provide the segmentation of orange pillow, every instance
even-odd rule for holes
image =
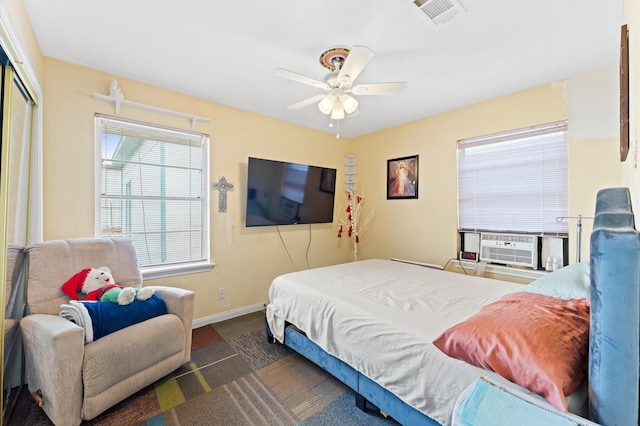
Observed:
[[[560,410],[567,412],[566,395],[573,393],[583,381],[587,370],[589,327],[589,299],[578,299],[564,300],[554,297],[532,293],[518,292],[504,296],[499,300],[486,306],[467,320],[448,329],[433,342],[443,353],[473,365],[496,372],[505,378],[542,396]]]

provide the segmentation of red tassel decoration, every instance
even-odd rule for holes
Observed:
[[[362,197],[358,196],[357,196],[356,200],[357,198],[357,202],[359,205],[360,201],[361,203]]]
[[[352,213],[351,215],[350,213],[348,217],[349,221],[352,221],[353,219]]]
[[[349,226],[348,232],[348,236],[351,237],[353,232],[353,227],[351,226]]]
[[[359,237],[357,233],[355,236],[355,243],[359,243]]]
[[[338,233],[337,237],[340,238],[341,238],[342,234],[342,228],[343,230],[342,224],[340,224],[338,229]]]
[[[349,205],[348,207],[347,205],[346,211],[347,213],[351,212],[351,205]]]
[[[347,198],[349,199],[347,200],[351,200],[352,199],[351,194],[352,193],[349,193]]]

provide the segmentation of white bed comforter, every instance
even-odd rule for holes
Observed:
[[[444,355],[432,343],[444,330],[476,313],[480,308],[506,294],[521,290],[523,285],[442,271],[396,261],[373,259],[286,274],[276,278],[269,289],[270,302],[267,308],[267,321],[276,339],[283,342],[285,321],[291,322],[306,333],[309,338],[327,352],[342,360],[426,415],[444,425],[450,424],[456,399],[477,377],[484,376],[490,378],[498,375]]]

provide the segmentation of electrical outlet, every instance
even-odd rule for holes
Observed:
[[[225,297],[225,288],[219,288],[218,291],[218,299],[224,299]]]

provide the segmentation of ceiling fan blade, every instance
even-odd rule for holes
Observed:
[[[314,79],[283,68],[278,68],[273,71],[276,76],[292,80],[303,84],[308,85],[326,90],[330,88],[325,82]]]
[[[307,99],[306,99],[295,104],[291,105],[286,108],[289,110],[298,110],[303,108],[320,101],[321,100],[327,95],[324,94],[320,94]]]
[[[381,83],[363,84],[354,86],[351,91],[355,95],[384,95],[397,93],[403,91],[407,86],[407,82],[390,82],[388,83]]]
[[[373,51],[367,47],[363,46],[354,46],[349,52],[346,59],[337,76],[338,81],[342,82],[346,75],[348,76],[349,82],[353,82],[366,66],[374,55]]]

